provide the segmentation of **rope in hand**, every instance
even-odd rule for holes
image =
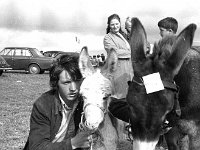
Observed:
[[[89,139],[90,145],[90,150],[93,150],[93,144],[94,144],[92,135],[90,135],[90,141]]]

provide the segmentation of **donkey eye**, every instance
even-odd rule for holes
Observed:
[[[103,99],[105,100],[112,94],[105,94],[105,97]]]
[[[109,97],[107,96],[102,99],[105,100]]]
[[[103,98],[103,100],[106,100],[108,97],[108,95],[105,95]]]

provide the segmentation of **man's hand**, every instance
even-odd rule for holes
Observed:
[[[87,132],[81,131],[82,132],[78,132],[78,134],[74,137],[71,139],[72,148],[74,149],[79,148],[88,148],[92,145],[91,144],[97,141],[97,136],[95,134],[91,134]]]

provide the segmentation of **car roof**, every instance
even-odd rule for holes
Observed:
[[[57,57],[61,57],[63,55],[71,55],[77,57],[79,57],[79,53],[77,52],[61,52],[56,55],[54,56]]]
[[[59,53],[64,51],[46,51],[43,53]]]
[[[3,49],[17,49],[15,48],[24,49],[35,49],[37,48],[25,47],[6,47]]]

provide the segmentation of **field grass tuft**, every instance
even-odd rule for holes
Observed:
[[[47,73],[43,74],[35,75],[24,73],[6,72],[8,73],[3,73],[0,77],[0,150],[16,150],[23,149],[27,139],[29,131],[29,123],[30,115],[33,103],[41,94],[49,90],[49,77]],[[118,150],[128,150],[132,149],[130,142],[126,141],[125,143],[124,141],[119,145]]]
[[[49,78],[48,74],[43,74],[35,75],[23,73],[14,73],[8,72],[10,73],[3,73],[0,77],[0,133],[0,150],[12,150],[23,149],[25,143],[27,139],[29,131],[29,120],[33,102],[43,93],[49,89]]]

